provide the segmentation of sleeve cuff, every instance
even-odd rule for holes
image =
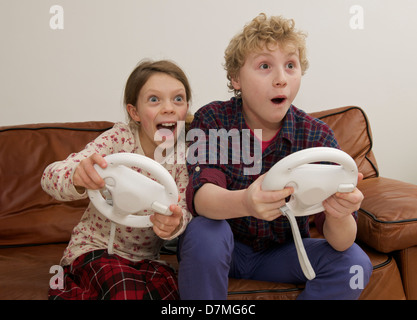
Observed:
[[[200,171],[200,167],[195,167],[194,172],[190,177],[189,183],[187,187],[186,194],[186,199],[187,205],[189,210],[193,216],[198,216],[198,213],[195,211],[193,199],[196,192],[202,185],[206,183],[210,183],[214,184],[223,188],[227,187],[226,177],[224,173],[218,169],[210,168],[206,168]]]

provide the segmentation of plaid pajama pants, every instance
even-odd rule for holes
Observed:
[[[150,260],[146,260],[135,262],[125,259],[116,255],[109,255],[106,250],[97,250],[85,254],[79,257],[69,266],[64,266],[64,289],[49,289],[49,300],[86,300],[91,299],[134,300],[174,300],[179,298],[176,276],[173,269],[168,266],[158,262]]]

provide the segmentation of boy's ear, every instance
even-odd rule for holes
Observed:
[[[231,83],[233,87],[235,90],[239,90],[241,89],[240,82],[238,77],[234,77],[231,79]]]
[[[134,121],[140,122],[140,118],[138,113],[137,111],[137,107],[136,107],[131,104],[127,104],[126,109],[127,107],[127,111],[131,117]]]

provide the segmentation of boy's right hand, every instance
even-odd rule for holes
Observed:
[[[265,191],[261,189],[262,182],[265,176],[265,173],[256,179],[246,190],[244,194],[243,201],[245,206],[249,211],[251,216],[262,220],[271,221],[277,218],[282,215],[280,208],[285,205],[286,201],[284,200],[294,192],[293,187],[285,188],[283,190],[269,191]]]
[[[79,192],[84,190],[80,189],[83,188],[96,190],[105,187],[105,182],[94,168],[94,164],[98,164],[103,169],[107,167],[107,163],[105,159],[99,154],[96,153],[81,161],[75,170],[73,177],[73,181],[74,185]]]

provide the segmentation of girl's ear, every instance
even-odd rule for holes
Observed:
[[[136,107],[131,104],[127,104],[126,109],[127,107],[127,111],[132,119],[135,121],[140,122],[140,118],[138,112],[137,107]]]

